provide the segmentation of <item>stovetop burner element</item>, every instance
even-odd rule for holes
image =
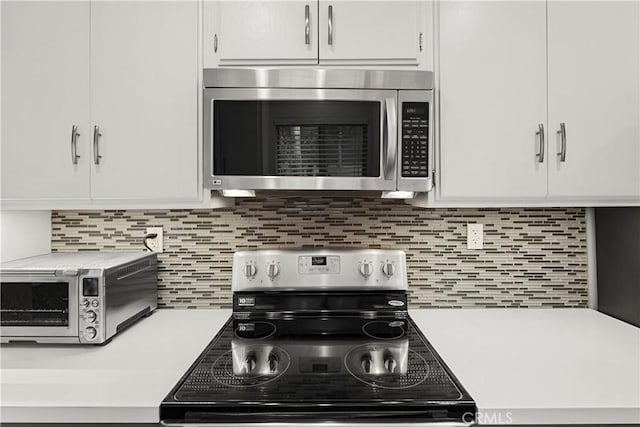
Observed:
[[[264,339],[269,337],[273,335],[276,331],[276,327],[273,323],[265,321],[257,321],[253,322],[238,322],[237,326],[234,331],[235,336],[239,338],[246,339]]]
[[[396,339],[402,337],[405,333],[406,321],[402,320],[394,320],[392,321],[372,321],[365,324],[362,328],[364,334],[374,339],[380,339],[387,340]]]
[[[232,349],[223,354],[216,359],[211,368],[211,374],[214,380],[224,386],[231,387],[255,387],[275,380],[285,373],[290,365],[290,356],[286,351],[279,347],[271,345],[254,344],[244,345],[232,340]]]

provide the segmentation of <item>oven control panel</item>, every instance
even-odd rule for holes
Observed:
[[[377,249],[313,249],[309,250],[261,250],[236,252],[233,257],[232,288],[234,292],[285,290],[315,291],[320,290],[407,290],[407,280],[405,253],[401,251]]]
[[[429,103],[425,102],[402,102],[402,117],[401,140],[402,152],[401,173],[402,177],[429,177],[429,172],[428,146],[429,142],[429,125],[428,121],[429,113]]]
[[[340,274],[340,256],[324,255],[320,255],[316,256],[310,255],[298,257],[298,270],[299,274]]]
[[[83,277],[81,281],[81,295],[79,311],[79,331],[81,342],[91,342],[95,340],[99,337],[101,329],[102,319],[101,313],[103,308],[100,301],[100,279],[97,277]]]

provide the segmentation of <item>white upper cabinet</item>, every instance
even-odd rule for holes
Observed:
[[[476,202],[532,202],[590,204],[627,204],[640,202],[640,4],[636,1],[551,1],[546,2],[532,1],[496,2],[468,1],[464,2],[446,1],[439,4],[440,39],[439,43],[440,115],[439,169],[440,181],[438,200]]]
[[[440,195],[443,199],[456,200],[490,199],[494,200],[544,198],[546,194],[547,174],[545,159],[536,155],[540,150],[539,125],[546,126],[546,4],[539,1],[460,2],[456,1],[444,1],[439,4],[440,36],[439,90],[440,100]]]
[[[617,200],[640,200],[640,13],[640,3],[635,1],[552,1],[548,4],[549,56],[549,196],[556,199]],[[565,134],[564,159],[558,154],[563,152],[560,124],[564,124]]]
[[[316,1],[236,1],[204,1],[204,27],[213,31],[205,31],[204,39],[205,56],[205,67],[213,67],[217,65],[234,65],[268,63],[294,64],[317,63],[318,6]]]
[[[383,1],[333,0],[302,1],[298,0],[282,1],[227,1],[205,0],[204,5],[204,67],[255,65],[295,65],[316,64],[339,65],[372,65],[419,66],[431,69],[433,47],[432,26],[425,23],[433,21],[432,1],[409,0]]]
[[[89,3],[82,1],[60,3],[21,1],[1,1],[2,15],[1,29],[2,33],[1,60],[2,67],[1,168],[1,195],[3,200],[38,199],[90,199],[89,164],[91,155],[88,142],[91,137],[89,113]],[[72,143],[72,129],[75,125],[79,134]]]
[[[91,107],[92,125],[100,128],[94,148],[102,158],[92,158],[92,197],[96,199],[175,200],[196,198],[198,194],[198,73],[198,5],[196,1],[97,1],[91,4]]]
[[[431,42],[431,36],[427,41],[422,26],[425,16],[425,11],[420,2],[414,1],[348,1],[344,0],[328,1],[320,0],[319,5],[319,63],[326,63],[350,61],[356,63],[398,64],[417,65],[420,57],[420,51],[425,49],[426,43]]]
[[[197,1],[87,1],[2,2],[2,200],[44,207],[95,201],[153,202],[197,200],[199,196],[198,98],[199,64],[199,6]]]

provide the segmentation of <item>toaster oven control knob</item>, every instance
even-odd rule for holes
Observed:
[[[359,269],[360,273],[364,278],[368,278],[372,274],[373,270],[373,268],[372,264],[368,262],[365,262],[361,264]]]
[[[89,307],[90,303],[91,302],[87,299],[84,299],[81,304],[84,307]]]
[[[244,273],[247,278],[251,278],[255,277],[257,273],[257,269],[255,265],[253,264],[247,263],[245,266],[245,268]]]
[[[278,265],[274,263],[270,263],[267,267],[267,273],[268,277],[272,280],[279,274],[280,270]]]
[[[90,340],[94,339],[97,335],[97,330],[93,327],[87,327],[85,330],[85,334],[86,338]]]
[[[395,273],[395,265],[391,263],[386,263],[382,265],[382,272],[385,276],[390,277]]]
[[[89,323],[92,323],[96,321],[97,317],[97,315],[95,311],[90,310],[88,311],[87,311],[85,315],[86,319]]]

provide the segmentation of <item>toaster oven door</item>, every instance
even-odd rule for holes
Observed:
[[[205,128],[204,132],[205,144],[204,184],[209,189],[290,190],[396,190],[397,128],[397,90],[312,89],[280,88],[205,88],[204,100]]]
[[[78,286],[78,277],[74,275],[61,274],[51,273],[8,274],[2,273],[0,285],[0,337],[2,342],[21,341],[56,342],[69,342],[73,340],[78,341],[78,313],[79,309]]]

